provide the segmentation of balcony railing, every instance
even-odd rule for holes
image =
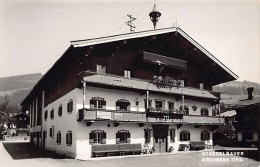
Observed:
[[[120,111],[99,110],[95,109],[80,109],[78,115],[78,121],[89,121],[108,120],[112,121],[129,122],[145,122],[146,120],[146,113],[138,112]]]
[[[201,124],[199,125],[204,124],[224,124],[224,119],[223,117],[211,116],[194,115],[183,115],[183,124]]]
[[[118,111],[114,110],[90,109],[80,109],[78,113],[78,121],[105,121],[126,122],[138,122],[143,123],[147,122],[152,123],[168,123],[187,124],[208,125],[215,125],[224,124],[224,118],[222,117],[211,116],[193,115],[184,115],[183,111],[179,110],[175,110],[175,112],[168,111],[164,113],[150,110],[146,113],[142,112]]]

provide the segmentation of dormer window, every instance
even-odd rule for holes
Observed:
[[[131,78],[131,71],[129,70],[124,70],[124,77],[129,78]]]
[[[105,109],[106,105],[106,100],[105,102],[104,98],[98,97],[92,97],[92,99],[90,101],[90,108],[93,109]]]
[[[96,72],[100,74],[106,74],[106,66],[105,65],[101,65],[97,64],[96,67]]]

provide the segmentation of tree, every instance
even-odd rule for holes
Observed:
[[[12,105],[10,104],[8,99],[7,98],[6,96],[5,99],[0,105],[0,126],[3,126],[4,123],[9,123],[13,122],[13,117],[15,114],[20,112],[20,108],[16,107],[18,106]]]

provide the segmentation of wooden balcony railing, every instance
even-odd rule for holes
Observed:
[[[209,124],[224,124],[224,119],[223,117],[211,116],[194,115],[183,115],[183,124],[206,124],[204,125]]]
[[[170,123],[185,124],[206,125],[217,125],[224,124],[224,118],[222,117],[211,116],[193,115],[186,115],[181,111],[171,112],[169,111],[164,113],[160,112],[152,111],[151,110],[146,113],[142,112],[120,111],[113,110],[91,109],[80,109],[78,113],[78,121],[106,121],[104,120],[119,122],[138,122],[143,123],[147,122],[152,123]]]
[[[145,122],[146,120],[146,113],[140,112],[121,111],[112,111],[106,110],[88,109],[84,109],[86,110],[80,109],[78,115],[78,121],[86,121],[105,120],[115,121],[126,122]]]

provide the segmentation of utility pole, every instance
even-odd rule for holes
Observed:
[[[128,16],[130,20],[127,22],[126,23],[130,28],[130,33],[133,33],[134,32],[134,28],[137,28],[133,25],[133,21],[137,20],[135,19],[137,18],[131,17],[133,16],[128,14],[127,16]]]

